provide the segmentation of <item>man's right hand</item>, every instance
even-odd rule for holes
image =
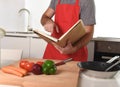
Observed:
[[[45,30],[52,33],[54,30],[55,29],[58,34],[59,32],[59,30],[57,25],[52,21],[48,21],[44,26]]]

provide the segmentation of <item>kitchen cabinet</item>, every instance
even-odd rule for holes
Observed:
[[[47,44],[46,42],[38,37],[31,37],[33,38],[29,38],[31,39],[30,44],[30,57],[33,58],[44,58],[41,56],[43,56],[45,49],[45,48]]]
[[[4,66],[9,65],[15,62],[15,61],[19,61],[21,59],[22,51],[21,49],[1,49],[0,52],[0,68]]]
[[[1,41],[1,48],[4,49],[22,49],[23,51],[22,57],[29,57],[29,46],[30,48],[29,42],[30,42],[29,38],[23,37],[25,36],[21,37],[14,37],[6,36],[2,38]]]
[[[42,58],[44,51],[45,48],[47,43],[44,41],[42,39],[29,36],[18,36],[20,35],[14,36],[15,35],[11,36],[7,35],[3,38],[2,37],[1,44],[1,48],[4,49],[22,49],[23,51],[22,58]]]

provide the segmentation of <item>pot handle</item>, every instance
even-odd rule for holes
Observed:
[[[111,63],[117,59],[120,58],[120,56],[114,56],[114,57],[107,61],[106,63]]]
[[[114,67],[118,64],[120,63],[120,60],[110,66],[105,70],[106,72],[113,68]]]

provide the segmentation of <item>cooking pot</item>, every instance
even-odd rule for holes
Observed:
[[[113,67],[113,68],[106,72],[105,70],[109,67],[114,64],[113,62],[111,63],[104,62],[94,61],[89,61],[85,62],[79,62],[77,65],[81,68],[83,68],[83,72],[82,73],[89,76],[99,78],[113,78],[116,73],[120,70],[120,65],[119,64]]]

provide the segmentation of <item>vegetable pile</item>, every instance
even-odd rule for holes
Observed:
[[[47,60],[43,62],[42,61],[38,61],[35,63],[36,62],[31,62],[26,60],[22,60],[19,62],[19,66],[18,67],[9,65],[7,66],[2,67],[2,69],[1,70],[6,73],[12,74],[17,76],[22,77],[28,74],[28,73],[32,73],[36,75],[44,74],[48,75],[52,75],[56,73],[57,69],[55,65],[54,61],[50,60]]]
[[[26,60],[22,60],[21,62],[20,60],[19,66],[24,69],[28,71],[29,72],[31,72],[36,75],[44,74],[48,75],[52,75],[56,73],[57,69],[55,65],[54,61],[50,60],[47,60],[43,62],[41,61],[37,61],[36,63],[27,61]]]

